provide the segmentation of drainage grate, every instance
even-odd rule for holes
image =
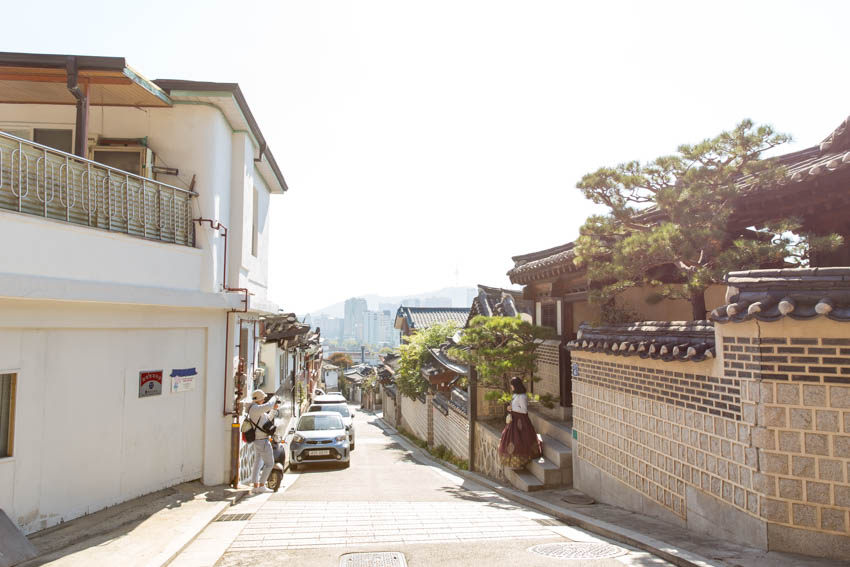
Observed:
[[[566,560],[577,559],[599,559],[616,557],[628,553],[625,549],[602,542],[571,542],[569,543],[554,543],[537,545],[528,549],[530,552],[549,557]]]
[[[568,524],[560,520],[545,518],[547,519],[535,518],[534,521],[541,525],[546,526],[563,526]]]
[[[243,521],[250,520],[253,514],[247,513],[241,514],[224,514],[220,516],[215,520],[216,522],[237,521]]]
[[[407,567],[406,559],[403,553],[397,552],[373,552],[371,553],[353,553],[342,555],[340,558],[339,567]]]

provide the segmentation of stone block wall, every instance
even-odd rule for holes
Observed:
[[[574,485],[600,500],[659,517],[694,530],[772,550],[841,558],[850,554],[850,325],[823,317],[805,322],[786,318],[768,322],[752,320],[715,326],[716,357],[695,361],[645,358],[576,349],[572,352],[574,412]]]
[[[469,423],[467,417],[450,405],[444,412],[437,407],[432,407],[434,443],[435,446],[443,445],[451,450],[454,455],[463,459],[468,459],[469,447]]]
[[[740,381],[712,376],[712,363],[669,362],[620,358],[604,354],[573,353],[572,359],[578,371],[573,377],[575,452],[578,457],[650,499],[657,505],[683,520],[687,519],[687,487],[698,489],[744,512],[757,513],[760,499],[752,484],[757,457],[749,442],[752,427],[742,420]],[[575,486],[582,489],[580,479]]]
[[[726,376],[750,372],[759,380],[759,388],[753,392],[753,421],[752,443],[758,452],[758,473],[755,479],[762,496],[759,514],[769,525],[768,539],[772,550],[801,551],[800,544],[808,540],[814,546],[835,546],[825,535],[850,537],[850,337],[848,325],[825,320],[809,323],[786,320],[780,323],[756,326],[755,322],[729,326],[736,336],[723,336]],[[850,538],[843,548],[850,551]],[[804,553],[814,553],[805,547]]]
[[[401,426],[407,429],[421,439],[431,443],[432,441],[429,437],[429,432],[428,423],[429,419],[428,414],[432,404],[426,404],[418,399],[412,400],[409,397],[398,394],[401,401]]]

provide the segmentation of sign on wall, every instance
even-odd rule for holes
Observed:
[[[155,371],[139,371],[139,398],[152,396],[161,395],[162,391],[163,372],[162,370]]]
[[[172,393],[195,390],[195,379],[197,375],[197,371],[196,368],[187,368],[183,369],[173,369],[170,375],[172,379]]]

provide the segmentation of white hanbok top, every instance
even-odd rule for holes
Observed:
[[[511,405],[511,411],[514,412],[526,414],[528,413],[528,398],[527,394],[512,394]]]

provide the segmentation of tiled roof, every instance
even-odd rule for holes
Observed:
[[[454,343],[447,343],[438,347],[428,349],[434,360],[444,371],[447,370],[459,374],[464,375],[468,374],[469,370],[468,366],[456,361],[449,357],[447,352],[449,348],[455,346]]]
[[[573,262],[575,256],[574,241],[550,250],[558,250],[550,255],[531,260],[524,260],[506,273],[513,283],[526,283],[534,279],[539,279],[545,277],[549,277],[580,270]],[[534,255],[525,255],[529,257]]]
[[[850,322],[850,267],[813,268],[741,271],[728,273],[726,280],[728,286],[726,304],[712,311],[711,319],[719,323],[746,321],[752,319],[763,321],[775,321],[785,317],[796,319],[810,319],[820,316],[842,322]]]
[[[270,342],[284,340],[290,340],[310,332],[310,325],[299,323],[295,313],[288,313],[279,315],[266,317],[262,319],[263,325],[263,339]]]
[[[478,294],[473,301],[466,325],[474,317],[480,315],[488,317],[495,316],[507,316],[516,317],[521,313],[532,314],[533,302],[523,299],[523,292],[519,290],[512,290],[478,285]]]
[[[568,350],[596,352],[619,356],[636,356],[670,361],[674,360],[698,362],[715,356],[715,336],[713,323],[709,321],[687,321],[671,322],[649,321],[597,327],[592,327],[586,324],[580,326],[577,338],[567,344]]]
[[[451,321],[456,323],[461,328],[466,322],[469,312],[469,308],[437,307],[416,307],[400,306],[397,312],[396,319],[396,328],[400,328],[399,319],[406,320],[409,328],[412,330],[418,330],[425,329],[433,325]]]

